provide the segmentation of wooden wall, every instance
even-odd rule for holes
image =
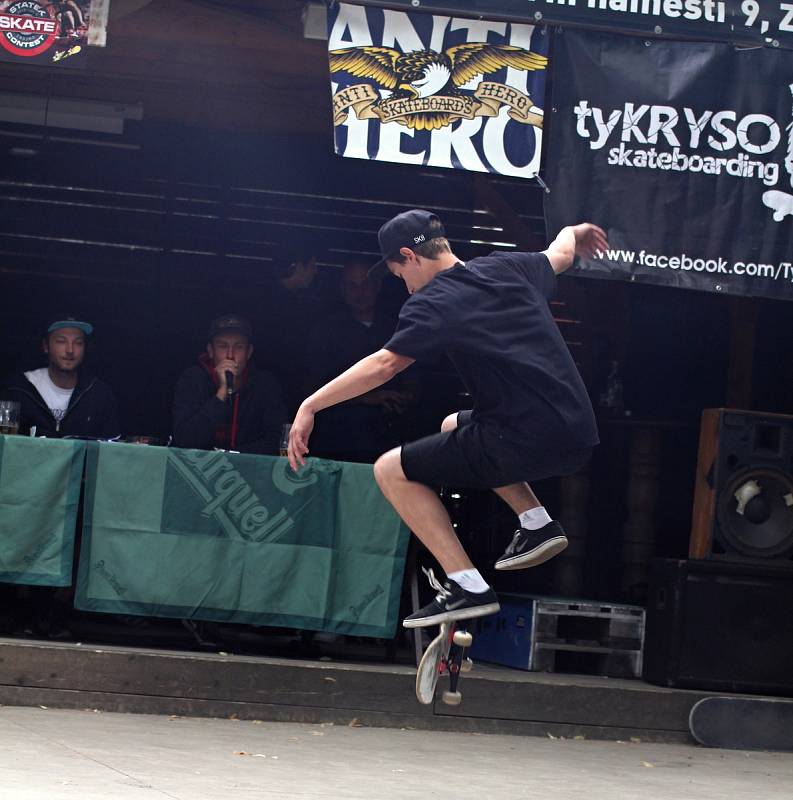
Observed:
[[[176,122],[191,126],[239,131],[300,132],[306,134],[329,134],[331,129],[329,82],[325,41],[303,39],[301,17],[303,3],[292,0],[251,0],[225,3],[196,0],[156,0],[129,14],[109,20],[107,48],[90,48],[88,69],[80,70],[0,63],[0,83],[6,91],[38,93],[49,91],[54,95],[126,103],[143,103],[146,118]],[[112,0],[111,13],[117,2],[122,10],[124,0]]]

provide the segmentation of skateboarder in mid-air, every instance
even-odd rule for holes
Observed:
[[[527,482],[575,472],[586,464],[599,437],[587,392],[549,310],[548,301],[555,288],[556,276],[570,267],[576,255],[589,255],[608,247],[604,230],[589,223],[564,228],[545,251],[533,253],[496,252],[463,264],[452,252],[438,216],[424,210],[410,210],[395,217],[381,227],[378,236],[382,258],[369,273],[388,270],[404,281],[411,296],[402,307],[396,332],[382,349],[364,358],[303,401],[291,427],[288,455],[293,469],[304,462],[316,412],[375,389],[419,359],[447,352],[473,398],[473,410],[455,413],[443,420],[440,432],[386,452],[374,465],[376,482],[405,522],[437,559],[448,579],[444,584],[430,578],[437,595],[433,601],[404,620],[404,627],[419,627],[492,614],[499,609],[498,598],[468,558],[433,487],[448,486],[493,489],[517,514],[520,526],[495,568],[507,570],[536,566],[562,551],[568,543],[561,525],[551,519]]]

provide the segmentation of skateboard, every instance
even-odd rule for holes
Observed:
[[[416,696],[420,703],[427,705],[433,702],[439,677],[444,674],[448,674],[450,679],[450,688],[442,693],[442,701],[449,705],[459,705],[462,699],[458,686],[461,673],[469,671],[472,667],[472,660],[466,657],[466,652],[471,645],[473,638],[470,632],[457,629],[454,622],[445,622],[440,625],[439,633],[428,645],[418,665],[416,680]]]
[[[793,700],[749,697],[715,696],[702,699],[692,707],[689,718],[689,727],[694,738],[702,745],[727,749],[793,751]]]

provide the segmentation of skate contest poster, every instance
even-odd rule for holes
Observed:
[[[84,67],[87,60],[89,29],[91,24],[92,0],[68,0],[53,2],[49,0],[0,0],[0,60],[26,64],[71,67]]]

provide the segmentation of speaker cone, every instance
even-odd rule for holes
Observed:
[[[718,496],[716,512],[720,528],[718,537],[725,548],[752,557],[773,558],[793,551],[793,475],[773,469],[749,468],[732,475]]]

